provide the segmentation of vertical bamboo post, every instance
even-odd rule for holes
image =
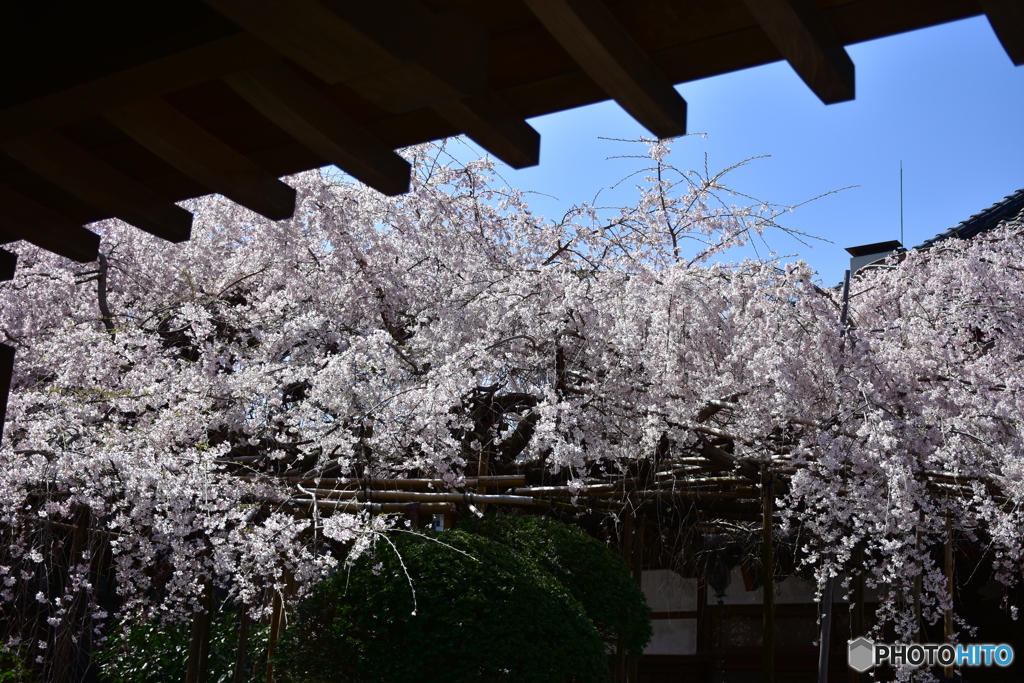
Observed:
[[[763,616],[763,637],[762,682],[767,683],[774,683],[774,563],[773,540],[773,485],[772,476],[765,465],[762,470],[762,530]]]
[[[492,445],[492,438],[489,433],[488,428],[487,441],[481,449],[478,461],[477,474],[478,480],[488,475],[490,470],[490,465]],[[487,490],[487,486],[482,484],[482,482],[477,482],[481,484],[476,489],[477,494],[486,494]],[[476,504],[481,513],[485,512],[487,507],[486,503],[481,502]]]
[[[828,677],[829,655],[833,606],[833,590],[834,578],[830,575],[826,580],[822,598],[822,611],[819,650],[818,683],[827,683]]]
[[[247,658],[247,653],[249,638],[250,619],[247,607],[243,605],[240,612],[239,619],[239,627],[235,666],[232,683],[245,683],[246,678]]]
[[[952,605],[954,596],[954,574],[953,551],[953,534],[951,516],[947,515],[946,520],[946,540],[945,547],[944,568],[947,581],[947,588],[950,602],[950,606],[944,613],[944,638],[946,643],[952,643],[954,633],[953,624],[953,609]],[[954,665],[944,667],[944,677],[951,679],[954,675]]]
[[[864,624],[865,576],[865,556],[863,544],[858,544],[854,551],[854,568],[857,572],[853,578],[853,608],[851,618],[851,638],[856,638],[864,635],[865,631]],[[851,683],[862,683],[865,679],[864,674],[851,670]]]
[[[206,683],[208,672],[208,663],[210,647],[212,613],[214,608],[213,591],[213,586],[208,583],[203,588],[203,593],[201,597],[201,610],[193,614],[190,636],[189,654],[187,662],[186,683]]]
[[[698,569],[697,586],[697,619],[696,654],[703,654],[710,651],[711,638],[710,631],[710,620],[707,608],[707,591],[706,564],[703,572]]]

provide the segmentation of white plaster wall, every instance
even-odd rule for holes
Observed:
[[[810,582],[791,576],[776,584],[775,604],[793,604],[814,602],[814,585]],[[723,602],[732,605],[750,605],[763,603],[763,588],[759,588],[753,591],[746,591],[741,569],[735,566],[731,573],[731,582],[727,589]],[[717,599],[712,588],[707,586],[707,605],[717,605]]]
[[[776,584],[775,604],[797,604],[814,602],[815,590],[814,583],[794,576],[790,576]],[[763,589],[759,588],[753,591],[746,591],[740,567],[734,567],[731,573],[731,581],[723,600],[724,604],[742,605],[763,604]],[[833,592],[833,603],[850,602],[846,591],[841,585],[846,576],[840,575],[835,580]],[[865,588],[865,603],[879,602],[879,593],[877,589]],[[717,605],[717,598],[709,585],[707,591],[707,605]]]
[[[697,610],[697,578],[684,578],[672,570],[662,569],[658,570],[643,571],[641,582],[641,587],[645,595],[650,610],[654,612],[685,611]]]
[[[697,619],[672,619],[670,620],[652,620],[653,638],[643,653],[650,655],[688,655],[696,653]]]

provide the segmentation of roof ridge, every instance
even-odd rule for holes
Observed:
[[[943,240],[955,237],[960,238],[968,238],[996,227],[1008,216],[1015,216],[1019,218],[1019,214],[1024,208],[1024,188],[1021,188],[985,209],[973,215],[949,229],[917,245],[914,249],[926,249]]]

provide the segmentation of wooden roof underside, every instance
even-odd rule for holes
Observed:
[[[658,138],[685,132],[686,104],[671,85],[785,59],[824,103],[854,98],[854,67],[845,50],[846,45],[986,13],[1012,60],[1024,63],[1024,6],[1016,0],[611,0],[374,0],[181,0],[141,3],[136,0],[0,2],[0,242],[23,239],[82,262],[96,259],[98,237],[81,226],[113,215],[172,242],[188,239],[192,216],[173,202],[216,191],[274,220],[291,216],[295,194],[279,177],[332,163],[384,193],[399,194],[408,187],[409,166],[393,149],[463,133],[515,168],[538,163],[539,136],[524,119],[613,98]]]

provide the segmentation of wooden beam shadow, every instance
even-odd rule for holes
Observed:
[[[0,185],[0,235],[11,240],[25,240],[42,248],[79,262],[89,262],[97,259],[100,240],[99,236],[5,185]]]
[[[855,99],[855,66],[822,12],[811,0],[745,0],[747,6],[767,36],[800,77],[826,105]]]
[[[136,141],[186,175],[243,206],[274,220],[290,218],[295,210],[295,190],[287,185],[212,134],[162,99],[155,98],[106,113],[105,117]]]
[[[411,165],[363,127],[351,119],[282,63],[230,75],[223,80],[256,109],[307,148],[328,162],[334,164],[364,183],[386,195],[398,195],[409,191]]]
[[[189,239],[193,214],[160,196],[145,186],[116,169],[56,131],[39,131],[2,144],[4,151],[35,173],[70,193],[102,210],[154,235],[172,242],[180,242]]]
[[[593,81],[640,123],[660,139],[685,134],[687,109],[685,101],[649,57],[632,39],[600,0],[525,0],[527,4],[544,26]]]

